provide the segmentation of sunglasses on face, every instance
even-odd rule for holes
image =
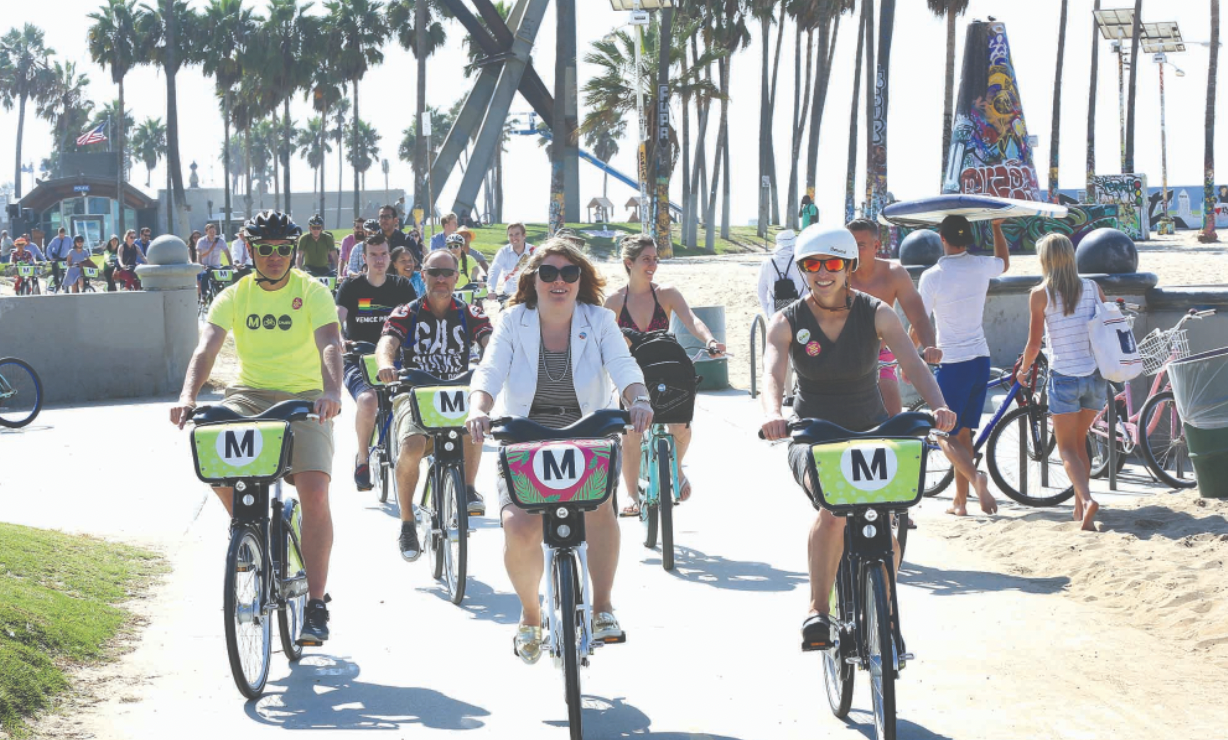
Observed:
[[[849,260],[834,257],[825,259],[819,258],[807,258],[802,260],[798,263],[801,270],[805,272],[816,273],[823,267],[830,272],[839,272],[844,270],[849,263]]]
[[[550,283],[557,281],[561,277],[564,282],[569,283],[575,283],[580,279],[581,273],[580,267],[576,265],[568,265],[561,268],[555,266],[542,264],[538,269],[538,275],[543,282]]]
[[[428,268],[424,271],[432,278],[442,278],[446,279],[454,276],[457,274],[457,270],[450,268]]]
[[[270,257],[275,250],[281,257],[287,257],[291,255],[294,249],[294,245],[289,244],[281,245],[259,244],[255,246],[256,253],[261,257]]]

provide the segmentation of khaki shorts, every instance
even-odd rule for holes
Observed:
[[[303,472],[321,472],[331,477],[331,469],[334,452],[331,420],[322,425],[317,420],[305,420],[291,423],[291,430],[294,436],[292,457],[288,476]],[[314,401],[323,395],[322,391],[311,391],[295,394],[274,390],[256,389],[243,386],[227,387],[222,405],[244,415],[256,415],[283,401],[296,399]]]
[[[394,425],[397,441],[402,444],[409,438],[415,436],[425,436],[429,438],[428,432],[418,425],[414,419],[411,403],[411,397],[409,393],[404,393],[395,397],[393,401]]]

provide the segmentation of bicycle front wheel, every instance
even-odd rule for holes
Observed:
[[[672,518],[674,501],[673,496],[673,478],[671,474],[671,463],[673,459],[667,440],[658,438],[657,444],[659,519],[662,557],[662,565],[665,570],[670,571],[674,569],[674,552]]]
[[[240,692],[249,700],[261,696],[268,675],[271,647],[271,623],[264,611],[265,579],[265,553],[258,534],[249,527],[241,526],[234,530],[227,556],[224,583],[224,608],[226,645],[233,677]]]
[[[582,705],[579,669],[580,665],[579,654],[581,645],[577,628],[580,617],[577,601],[578,595],[576,591],[577,578],[575,557],[569,552],[559,552],[555,559],[555,586],[559,601],[559,648],[562,652],[567,708],[571,740],[583,740],[582,725]]]
[[[1143,405],[1139,420],[1139,445],[1145,464],[1158,481],[1177,489],[1196,487],[1197,482],[1194,477],[1183,425],[1176,407],[1173,391],[1164,391],[1150,397]]]
[[[830,708],[834,716],[841,719],[845,718],[850,711],[854,686],[853,679],[854,667],[844,659],[855,654],[850,648],[854,643],[850,635],[848,640],[841,632],[836,632],[832,636],[837,644],[833,647],[823,651],[824,684]],[[846,622],[853,612],[853,605],[842,603],[842,594],[846,592],[846,564],[842,563],[837,575],[830,599],[830,618],[833,623],[833,629],[838,629],[834,624]]]
[[[931,497],[945,490],[950,485],[954,478],[954,469],[948,457],[937,444],[927,441],[925,445],[927,454],[924,496]],[[932,413],[927,404],[922,400],[918,400],[909,407],[909,412],[917,412]]]
[[[1054,506],[1071,498],[1075,493],[1056,447],[1051,416],[1046,407],[1035,411],[1035,420],[1031,417],[1032,408],[1016,408],[1004,416],[988,438],[987,462],[990,475],[1001,491],[1019,503],[1036,507]]]
[[[388,471],[384,463],[385,457],[384,449],[380,446],[369,447],[368,463],[373,489],[377,492],[379,503],[383,504],[387,502],[388,494],[388,481],[387,477]]]
[[[870,675],[876,736],[880,740],[894,740],[896,736],[896,701],[894,681],[896,672],[895,649],[891,626],[890,609],[886,584],[885,569],[881,564],[867,567],[864,587],[866,643],[867,649],[867,668]]]
[[[444,564],[444,582],[450,595],[452,603],[459,605],[463,599],[466,585],[467,571],[467,555],[468,521],[466,488],[461,470],[456,467],[449,467],[444,474],[443,493],[441,504],[440,538]]]
[[[40,412],[43,399],[41,382],[37,374],[29,364],[16,358],[0,358],[0,426],[12,428],[21,428],[32,422]]]
[[[304,623],[307,598],[306,572],[301,550],[302,513],[297,500],[290,499],[284,505],[280,530],[280,554],[283,604],[278,611],[279,634],[284,655],[291,661],[296,661],[302,657],[303,647],[297,643]]]

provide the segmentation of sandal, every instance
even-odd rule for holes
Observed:
[[[810,616],[803,622],[802,633],[802,651],[809,651],[824,650],[834,647],[834,642],[831,637],[831,623],[829,615],[815,614]]]
[[[685,474],[681,474],[679,482],[679,502],[684,502],[690,499],[691,492],[691,485],[689,480]]]
[[[639,501],[632,501],[629,505],[623,508],[620,513],[620,517],[639,517],[641,512]]]

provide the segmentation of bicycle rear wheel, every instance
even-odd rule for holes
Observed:
[[[433,577],[437,580],[442,580],[444,573],[444,556],[440,544],[441,538],[436,536],[435,532],[440,526],[442,504],[433,484],[435,473],[434,462],[428,468],[426,480],[421,501],[420,511],[422,515],[417,521],[417,525],[420,531],[420,545],[432,561],[431,569]]]
[[[555,587],[559,601],[560,633],[559,648],[562,652],[566,699],[571,740],[583,740],[582,723],[582,705],[579,666],[580,639],[577,624],[580,618],[577,601],[576,585],[577,581],[576,563],[571,552],[558,552],[555,558]]]
[[[644,547],[651,549],[656,547],[657,541],[659,510],[657,505],[651,505],[648,503],[645,490],[641,488],[639,492],[639,499],[641,512],[640,517],[641,521],[645,528]]]
[[[444,473],[441,504],[440,539],[444,565],[444,580],[453,604],[459,605],[464,597],[467,574],[467,555],[468,521],[466,489],[461,469],[450,466]]]
[[[923,495],[927,497],[932,497],[945,490],[950,485],[954,478],[954,469],[949,459],[938,445],[927,441],[926,446],[927,457],[926,464],[925,489]],[[918,400],[908,407],[908,411],[930,413],[932,412],[923,400]]]
[[[29,364],[16,358],[0,358],[0,426],[12,428],[21,428],[32,422],[40,412],[43,399],[41,382],[37,374]]]
[[[990,434],[986,458],[990,475],[1000,490],[1015,501],[1029,506],[1040,507],[1054,506],[1071,498],[1074,492],[1057,449],[1050,414],[1045,407],[1037,409],[1035,426],[1030,415],[1031,407],[1015,409],[1005,415]]]
[[[864,587],[867,658],[867,669],[870,675],[876,735],[879,740],[894,740],[896,736],[895,649],[890,620],[890,603],[888,599],[884,568],[881,564],[867,567]]]
[[[1144,404],[1139,416],[1139,446],[1145,463],[1152,474],[1159,481],[1174,488],[1192,488],[1198,484],[1194,477],[1184,430],[1175,402],[1173,391],[1164,391],[1150,397]]]
[[[659,520],[660,528],[662,562],[663,568],[668,571],[673,570],[674,564],[673,529],[672,525],[673,503],[673,497],[671,467],[672,456],[667,440],[658,438],[657,443]]]
[[[297,500],[291,499],[285,502],[282,512],[280,554],[283,604],[278,611],[279,634],[284,655],[292,662],[301,658],[303,649],[297,642],[304,623],[307,595],[306,574],[301,549],[302,513]]]
[[[838,644],[834,647],[823,651],[824,684],[830,708],[834,716],[844,719],[850,711],[854,686],[853,679],[854,667],[844,659],[854,654],[852,648],[855,642],[852,634],[846,635],[838,632],[831,635]],[[848,578],[846,563],[842,563],[830,598],[830,617],[833,623],[847,621],[853,612],[852,605],[842,603],[842,594],[847,591],[846,584]]]
[[[368,465],[373,489],[377,492],[379,502],[382,504],[387,502],[388,492],[387,470],[384,464],[384,449],[379,446],[369,447],[368,458]]]
[[[253,699],[260,696],[267,680],[271,647],[271,622],[264,612],[265,584],[265,553],[259,537],[250,527],[242,526],[234,530],[227,556],[224,583],[224,610],[226,646],[233,677],[238,689],[246,698]]]

